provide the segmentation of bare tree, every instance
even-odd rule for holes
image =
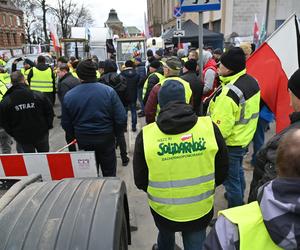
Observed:
[[[72,26],[85,26],[93,23],[93,20],[88,9],[83,5],[79,8],[77,6],[73,1],[74,0],[58,0],[57,3],[57,7],[55,7],[51,8],[52,12],[56,17],[58,19],[58,23],[60,24],[61,35],[66,38],[70,37],[71,29]]]
[[[76,27],[81,26],[83,26],[92,25],[94,21],[89,10],[83,5],[82,4],[81,8],[77,9],[76,13],[75,14],[72,19],[71,25]]]
[[[49,7],[47,3],[46,4],[46,0],[35,0],[36,3],[38,8],[42,11],[42,20],[43,26],[44,38],[46,43],[49,43],[49,37],[47,31],[47,12],[49,9]]]

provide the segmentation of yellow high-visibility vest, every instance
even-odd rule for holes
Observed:
[[[33,91],[34,90],[42,92],[53,92],[54,90],[52,75],[52,72],[50,67],[47,69],[43,71],[40,70],[35,67],[32,68],[33,74],[33,75],[30,82],[30,87]]]
[[[214,200],[215,178],[215,156],[218,150],[218,147],[215,136],[212,121],[210,117],[199,117],[197,122],[193,128],[186,132],[174,135],[164,134],[158,127],[156,123],[151,123],[143,128],[143,141],[145,157],[149,172],[149,181],[147,191],[149,204],[152,209],[161,216],[173,221],[184,222],[195,220],[205,216],[212,209]]]
[[[264,223],[262,213],[257,201],[246,205],[233,208],[221,211],[218,213],[224,216],[233,223],[238,225],[239,234],[240,242],[240,250],[260,249],[273,250],[278,250],[282,249],[274,243],[269,234]]]
[[[0,81],[4,84],[6,85],[11,83],[11,81],[10,74],[6,72],[4,73],[0,73]]]
[[[154,72],[150,74],[145,82],[145,83],[143,87],[142,99],[144,99],[147,91],[148,87],[149,78],[154,75],[156,75],[158,77],[159,81],[160,82],[166,78],[161,74],[157,72]]]

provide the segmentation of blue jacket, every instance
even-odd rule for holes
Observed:
[[[116,135],[124,131],[125,125],[126,127],[127,118],[125,110],[116,92],[110,87],[100,83],[95,82],[91,83],[83,83],[72,89],[66,94],[63,100],[62,111],[62,119],[61,124],[66,132],[73,135],[77,138],[83,135],[88,135],[95,136],[112,134]]]

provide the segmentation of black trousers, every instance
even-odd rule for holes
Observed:
[[[121,159],[124,160],[127,158],[127,148],[124,132],[123,132],[118,135],[117,135],[116,139],[117,143],[117,146],[119,146],[120,150]]]
[[[71,143],[75,138],[74,136],[67,133],[66,132],[65,137],[67,144]],[[69,152],[73,152],[77,151],[76,149],[76,145],[74,144],[69,146],[68,145]]]
[[[19,145],[22,149],[24,153],[28,153],[43,152],[49,152],[49,135],[48,133],[45,135],[40,139],[35,142],[31,143],[18,143]]]
[[[107,177],[111,176],[112,177],[116,176],[116,164],[117,166],[115,147],[115,143],[108,143],[107,145],[87,144],[83,144],[79,142],[78,141],[78,145],[80,150],[91,151],[95,151],[96,160],[97,166],[97,171],[99,174],[99,164],[100,166],[102,171],[103,177]]]

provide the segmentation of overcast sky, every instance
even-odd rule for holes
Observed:
[[[135,26],[144,31],[144,12],[146,12],[147,6],[147,0],[127,0],[129,1],[123,0],[72,0],[78,3],[78,5],[84,4],[90,10],[94,20],[95,20],[94,25],[96,27],[103,27],[106,20],[107,20],[110,9],[114,9],[117,11],[120,21],[122,21],[124,26]],[[49,3],[54,4],[58,1],[55,0],[49,0]]]

